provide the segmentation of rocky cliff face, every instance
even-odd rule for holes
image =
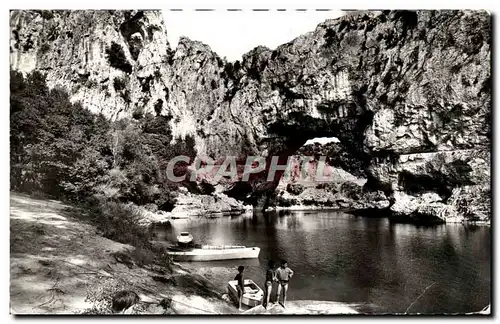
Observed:
[[[480,201],[484,206],[489,194],[491,91],[490,53],[491,49],[491,17],[484,11],[404,11],[360,12],[322,23],[314,30],[274,49],[259,47],[244,55],[241,61],[225,62],[205,44],[183,38],[174,52],[166,40],[168,25],[158,11],[11,11],[11,68],[25,71],[37,69],[46,72],[51,86],[62,86],[93,112],[101,112],[112,118],[138,117],[147,112],[172,115],[171,126],[177,136],[194,135],[198,152],[217,158],[226,155],[292,155],[307,139],[320,136],[335,136],[341,141],[343,149],[367,177],[366,190],[382,190],[391,198],[396,214],[417,217],[430,214],[413,207],[412,201],[430,193],[438,195],[443,206],[452,206],[462,214],[482,218],[489,218],[488,208],[473,212],[463,210],[466,201]],[[266,190],[273,189],[279,184],[277,178]]]
[[[11,11],[11,35],[10,56],[12,68],[26,72],[36,69],[46,72],[49,86],[58,86],[66,89],[74,101],[81,101],[84,106],[96,113],[102,113],[112,118],[119,118],[127,115],[131,116],[135,109],[153,109],[156,102],[164,102],[167,89],[159,86],[167,73],[166,69],[169,56],[169,47],[161,15],[156,12],[103,11]],[[153,83],[150,79],[158,69],[157,82]]]

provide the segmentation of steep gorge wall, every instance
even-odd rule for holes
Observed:
[[[226,155],[292,155],[309,137],[336,136],[368,178],[367,188],[382,189],[395,200],[404,196],[409,202],[428,192],[438,192],[443,202],[454,201],[449,193],[464,186],[480,186],[481,195],[489,184],[489,152],[491,140],[491,78],[490,63],[491,41],[491,17],[483,11],[401,11],[363,12],[320,23],[315,30],[273,50],[259,46],[236,62],[225,62],[205,44],[182,37],[174,52],[166,39],[169,21],[163,22],[160,11],[11,11],[11,67],[23,71],[36,69],[46,71],[50,85],[63,87],[92,111],[103,113],[111,118],[136,117],[148,112],[173,116],[171,126],[177,136],[194,135],[198,152],[217,158]],[[436,165],[431,162],[424,169],[406,168],[407,156],[438,151],[446,162],[464,166],[459,173],[443,171],[448,177],[437,176]],[[407,173],[414,175],[413,183],[423,171],[440,183],[409,190]],[[112,60],[109,53],[113,46],[122,48],[124,58]],[[401,213],[414,214],[416,209],[402,208]],[[469,174],[486,173],[478,180]],[[443,193],[436,188],[442,186],[449,188]],[[278,186],[278,178],[267,190]],[[456,149],[470,153],[455,154]],[[475,196],[477,191],[463,189]]]

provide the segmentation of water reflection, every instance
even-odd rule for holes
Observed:
[[[455,225],[442,225],[434,227],[419,227],[409,224],[394,224],[383,218],[363,218],[339,212],[324,212],[258,213],[215,219],[197,219],[179,223],[174,222],[171,230],[164,233],[166,237],[174,238],[179,231],[189,230],[199,242],[206,244],[239,244],[261,247],[261,253],[258,260],[228,261],[202,265],[214,267],[234,267],[241,263],[248,266],[247,275],[262,282],[267,261],[285,259],[296,272],[290,287],[290,299],[313,299],[375,304],[379,312],[403,312],[422,292],[428,285],[434,284],[410,310],[417,312],[462,312],[479,310],[490,302],[490,229],[486,227],[472,228]]]

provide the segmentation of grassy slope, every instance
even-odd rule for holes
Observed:
[[[129,267],[117,262],[112,253],[119,251],[134,250],[131,246],[115,242],[100,236],[82,212],[75,208],[57,201],[34,199],[22,194],[11,193],[10,222],[10,234],[11,314],[50,314],[77,313],[100,304],[95,303],[100,297],[108,295],[120,289],[135,290],[143,300],[154,302],[168,296],[174,299],[173,309],[178,313],[209,313],[231,313],[237,310],[219,298],[221,292],[215,291],[203,277],[189,274],[178,266],[171,275],[164,276],[151,268]],[[137,312],[162,314],[164,309],[154,304],[142,304]],[[153,280],[154,276],[168,279],[165,283]],[[91,297],[91,302],[85,300],[87,296]],[[188,307],[194,303],[198,308]]]

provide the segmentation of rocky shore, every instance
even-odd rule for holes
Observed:
[[[310,185],[290,184],[278,188],[272,205],[264,211],[325,210],[341,210],[365,216],[369,214],[378,217],[387,217],[394,222],[421,224],[463,223],[489,225],[490,219],[489,202],[490,189],[488,184],[459,187],[454,189],[451,196],[445,199],[433,192],[427,192],[417,195],[408,194],[403,191],[396,191],[390,199],[381,191],[365,191],[362,184],[347,181],[342,183],[322,183]],[[195,217],[215,218],[238,215],[253,212],[253,207],[221,193],[209,195],[200,195],[181,191],[175,208],[170,212],[153,212],[142,207],[137,207],[143,216],[144,225],[167,222],[176,219],[197,218]],[[474,204],[480,198],[488,201]]]
[[[253,208],[251,205],[246,205],[242,202],[228,196],[222,193],[216,193],[207,195],[194,194],[182,189],[178,194],[176,200],[177,202],[175,207],[171,212],[153,211],[149,210],[143,207],[136,207],[143,216],[143,221],[144,225],[166,222],[173,219],[182,219],[200,217],[213,218],[217,218],[225,216],[230,216],[239,215],[243,213],[252,212]]]

